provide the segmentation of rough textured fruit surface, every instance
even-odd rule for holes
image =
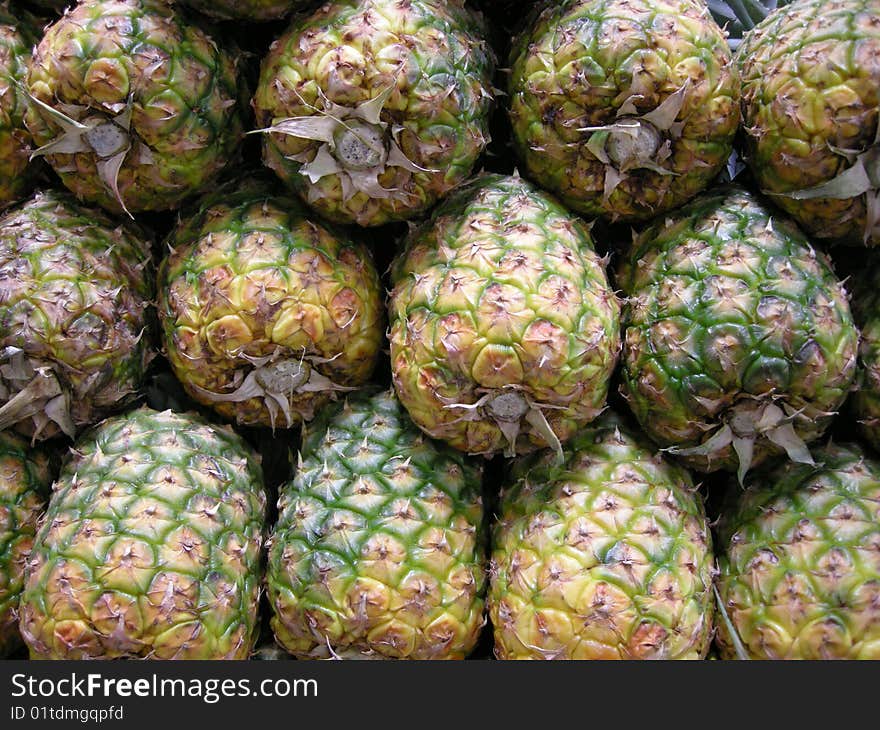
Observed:
[[[266,499],[257,458],[238,435],[191,415],[143,409],[103,422],[77,442],[56,483],[28,563],[20,613],[21,631],[33,658],[72,659],[135,657],[162,659],[247,659],[255,637]]]
[[[727,619],[718,616],[718,644],[724,658],[783,659],[879,659],[880,651],[880,462],[866,457],[857,445],[829,445],[813,452],[819,467],[788,463],[772,471],[753,474],[734,509],[726,513],[720,536],[718,588]]]
[[[321,214],[331,219],[368,226],[409,218],[428,209],[442,196],[467,177],[488,142],[488,120],[492,105],[493,58],[480,19],[459,0],[339,0],[324,4],[311,15],[295,18],[289,30],[273,45],[262,66],[261,77],[253,103],[258,123],[264,130],[264,162]]]
[[[36,28],[31,26],[29,17],[18,9],[14,13],[6,2],[0,2],[0,209],[22,197],[30,187],[32,175],[29,166],[31,147],[31,137],[24,124],[24,115],[27,104],[27,96],[19,86],[24,80],[31,54],[31,47],[36,41]]]
[[[19,598],[23,585],[25,566],[32,547],[39,517],[42,513],[51,478],[46,454],[29,450],[25,442],[9,432],[0,432],[0,658],[5,656],[20,645],[17,613]]]
[[[852,411],[858,421],[861,434],[876,450],[880,451],[880,252],[870,252],[851,278],[853,314],[861,335],[859,344],[857,386],[849,402]]]
[[[172,251],[161,267],[159,310],[166,352],[176,375],[193,398],[214,408],[225,417],[249,425],[291,426],[313,417],[315,411],[342,390],[366,383],[375,367],[384,338],[383,292],[370,253],[342,232],[314,220],[297,199],[275,194],[272,186],[259,180],[233,183],[201,201],[198,210],[186,216],[168,242]]]
[[[149,326],[153,282],[150,267],[150,244],[143,231],[132,225],[121,225],[97,210],[81,206],[68,194],[51,191],[39,194],[0,217],[0,374],[0,429],[14,427],[33,438],[48,438],[62,431],[72,437],[80,427],[93,423],[133,399],[152,354]]]
[[[281,18],[296,10],[306,8],[310,5],[310,0],[178,0],[178,4],[186,6],[219,20],[241,20],[253,22],[269,21]]]
[[[607,414],[579,432],[565,450],[564,463],[558,465],[549,451],[521,458],[513,463],[508,486],[502,493],[500,517],[494,528],[488,604],[495,637],[495,652],[499,659],[695,659],[705,657],[711,641],[713,606],[712,584],[714,568],[710,533],[700,498],[687,471],[661,458],[647,442],[626,429],[615,415]]]
[[[798,0],[773,13],[744,37],[736,57],[743,79],[743,107],[746,159],[761,188],[773,195],[773,201],[797,219],[812,235],[853,243],[880,244],[880,42],[880,0]]]
[[[727,162],[739,121],[739,80],[723,33],[701,0],[565,0],[546,3],[529,29],[515,42],[511,59],[510,108],[514,144],[530,178],[557,195],[572,209],[589,215],[628,220],[646,219],[678,206],[703,190]]]
[[[78,197],[115,212],[173,209],[186,197],[207,187],[233,155],[243,130],[235,59],[220,50],[208,35],[162,0],[83,0],[48,29],[36,49],[27,84],[32,98],[25,121],[42,153],[64,182]]]
[[[475,647],[483,622],[485,576],[480,467],[460,453],[427,439],[412,423],[392,392],[369,390],[350,395],[345,402],[332,405],[307,427],[294,481],[281,488],[280,517],[270,540],[267,581],[276,640],[299,658],[369,658],[462,659]]]
[[[389,304],[392,371],[395,390],[415,422],[429,434],[467,452],[488,455],[504,450],[508,455],[550,446],[556,448],[602,411],[619,350],[619,304],[607,281],[603,262],[594,251],[587,228],[557,202],[520,178],[485,175],[457,189],[410,237],[392,269],[394,286]]]
[[[752,195],[738,188],[720,188],[656,222],[636,239],[619,272],[618,284],[629,297],[624,319],[623,392],[646,434],[699,470],[738,469],[740,478],[750,466],[771,455],[787,453],[792,460],[811,461],[805,444],[819,438],[846,397],[854,377],[858,339],[845,292],[825,256],[813,250],[805,236],[785,218],[775,216]]]

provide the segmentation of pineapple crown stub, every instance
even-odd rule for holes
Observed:
[[[612,124],[582,128],[578,131],[590,133],[586,146],[593,156],[605,165],[604,196],[606,201],[631,170],[646,169],[662,175],[678,175],[663,164],[672,155],[672,141],[681,137],[684,124],[676,120],[684,104],[690,83],[686,81],[678,90],[671,94],[652,111],[642,114],[638,112],[636,104],[641,98],[638,94],[627,98],[617,111],[615,120]]]
[[[274,429],[279,413],[283,415],[285,427],[290,428],[296,421],[290,398],[296,394],[312,392],[348,392],[356,388],[337,384],[317,370],[315,366],[332,362],[335,358],[324,358],[304,353],[298,358],[284,358],[284,348],[278,348],[271,356],[256,358],[240,355],[245,362],[236,374],[235,382],[237,386],[232,392],[218,393],[204,388],[195,383],[189,384],[199,395],[211,403],[233,403],[244,402],[254,398],[262,400],[269,413],[271,424]]]
[[[332,102],[319,90],[322,108],[303,102],[314,114],[277,120],[270,127],[254,130],[250,134],[280,134],[320,143],[315,153],[313,146],[302,153],[291,155],[287,158],[300,164],[299,173],[309,179],[312,184],[330,175],[339,175],[343,190],[343,198],[347,202],[359,192],[380,199],[406,200],[409,194],[404,191],[384,188],[378,178],[390,167],[400,167],[414,173],[432,173],[437,171],[420,167],[407,157],[401,148],[398,137],[403,128],[382,118],[382,111],[396,88],[393,84],[376,96],[353,107],[342,106]],[[312,187],[310,197],[318,194]]]
[[[388,152],[385,142],[385,131],[380,125],[372,124],[359,120],[354,120],[344,125],[340,124],[334,132],[333,154],[341,165],[351,171],[364,171],[377,167],[384,166],[388,158]]]
[[[479,421],[485,419],[491,420],[501,431],[507,443],[503,454],[508,457],[516,456],[517,442],[522,425],[528,424],[545,440],[546,444],[554,450],[557,462],[561,464],[564,457],[561,443],[542,410],[549,408],[559,408],[561,406],[535,402],[514,385],[500,389],[488,391],[473,404],[456,403],[450,402],[444,406],[449,409],[459,409],[463,411],[460,421]]]
[[[737,456],[738,462],[737,476],[740,484],[744,483],[745,477],[752,465],[756,442],[766,439],[784,452],[794,462],[814,465],[808,446],[794,429],[793,421],[802,414],[783,403],[778,405],[771,400],[750,396],[737,402],[726,414],[722,423],[712,436],[699,446],[687,448],[673,447],[666,449],[669,453],[681,456],[703,456],[711,458],[721,452],[728,446],[732,446]]]
[[[47,114],[62,130],[61,136],[32,152],[32,158],[56,154],[73,154],[92,151],[98,159],[96,166],[100,179],[107,187],[126,214],[133,218],[120,194],[118,184],[119,172],[132,146],[131,120],[132,116],[132,98],[124,105],[116,105],[112,114],[92,114],[82,122],[77,121],[63,111],[48,105],[26,90],[29,100]],[[65,110],[73,114],[81,114],[84,110],[82,106],[69,105]]]

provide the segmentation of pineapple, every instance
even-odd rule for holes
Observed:
[[[349,239],[347,234],[312,220],[298,200],[276,194],[267,182],[252,179],[228,185],[203,200],[197,210],[186,215],[169,241],[171,251],[161,269],[159,310],[165,350],[173,369],[191,397],[241,424],[290,427],[310,418],[338,392],[366,383],[375,367],[383,341],[384,315],[380,282],[369,251]]]
[[[20,612],[20,627],[33,658],[68,659],[137,657],[163,659],[247,659],[257,634],[257,609],[266,500],[257,458],[237,435],[194,416],[143,409],[102,422],[77,442],[57,481],[28,562]]]
[[[739,79],[724,35],[701,0],[563,0],[544,3],[535,23],[514,43],[509,91],[514,145],[529,177],[561,198],[568,207],[592,217],[601,216],[614,220],[642,220],[677,207],[705,188],[727,163],[739,121]]]
[[[16,436],[8,432],[0,432],[0,657],[4,657],[20,645],[17,615],[18,600],[23,584],[25,565],[31,549],[39,518],[42,513],[50,481],[49,460],[44,452],[28,449],[26,444]]]
[[[321,214],[339,222],[371,226],[409,218],[425,211],[468,176],[489,140],[488,123],[493,100],[491,83],[494,61],[479,18],[459,0],[332,0],[308,16],[298,17],[265,57],[253,105],[263,134],[264,162]]]
[[[66,186],[81,199],[98,204],[114,213],[172,209],[188,196],[209,186],[229,160],[240,141],[243,125],[235,58],[220,50],[212,39],[162,0],[83,0],[49,27],[35,51],[27,82],[31,99],[25,122],[39,148],[35,153],[46,158]]]
[[[24,124],[24,114],[28,98],[21,88],[31,56],[31,48],[36,40],[36,27],[31,16],[16,8],[10,8],[7,2],[0,2],[0,210],[24,196],[32,181],[33,167],[29,165],[31,148],[31,137]]]
[[[446,659],[464,658],[474,647],[483,624],[484,550],[479,466],[460,453],[427,439],[411,422],[392,392],[370,389],[348,396],[346,401],[327,408],[306,430],[295,478],[281,489],[278,522],[270,539],[267,580],[275,640],[298,657]]]
[[[880,659],[880,515],[880,463],[852,444],[833,444],[813,451],[819,467],[788,462],[773,470],[752,474],[734,509],[726,512],[720,535],[718,587],[722,614],[719,618],[718,644],[723,658],[784,659]]]
[[[786,454],[795,461],[813,463],[806,444],[819,438],[846,397],[854,378],[858,337],[845,292],[825,256],[813,250],[804,234],[785,218],[775,216],[748,192],[734,187],[714,190],[653,224],[637,237],[619,272],[618,284],[629,297],[624,319],[623,392],[642,427],[650,437],[699,471],[737,470],[741,481],[749,467],[772,455]]]
[[[798,0],[772,13],[745,36],[736,56],[741,71],[746,161],[762,189],[816,238],[854,244],[880,245],[880,0]]]
[[[153,351],[149,335],[153,286],[150,265],[150,241],[136,225],[120,225],[100,211],[80,206],[68,193],[42,192],[0,217],[0,430],[13,427],[35,439],[49,438],[61,432],[73,437],[82,426],[92,424],[135,397]]]
[[[236,20],[252,22],[259,22],[275,20],[283,17],[298,9],[306,8],[311,0],[178,0],[178,4],[189,7],[213,18],[221,20]]]
[[[488,604],[495,637],[495,652],[499,659],[698,659],[706,656],[712,636],[714,566],[710,534],[701,499],[685,469],[664,460],[640,437],[627,430],[615,415],[607,414],[579,432],[565,450],[565,462],[559,466],[548,452],[520,458],[513,463],[508,485],[502,493],[500,518],[494,527]]]
[[[392,373],[395,390],[414,421],[430,435],[471,454],[520,453],[549,446],[561,454],[561,444],[602,411],[619,350],[619,304],[607,281],[603,260],[595,253],[587,228],[558,203],[520,178],[486,174],[455,191],[409,238],[392,271],[394,286],[389,303]]]

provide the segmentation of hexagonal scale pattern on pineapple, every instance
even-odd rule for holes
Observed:
[[[275,639],[298,658],[363,658],[462,659],[474,648],[484,623],[485,549],[479,463],[424,436],[409,418],[393,392],[369,387],[326,409],[307,427],[294,480],[280,488],[279,519],[270,540],[267,581]]]
[[[785,455],[798,461],[811,462],[807,445],[821,436],[846,398],[855,377],[858,336],[843,285],[836,277],[827,256],[813,249],[805,235],[782,215],[777,215],[755,196],[738,187],[721,187],[660,219],[637,236],[620,266],[617,281],[628,298],[625,314],[622,391],[643,429],[656,442],[699,471],[735,470],[741,479],[749,467],[771,456]]]
[[[559,453],[561,445],[602,410],[620,346],[619,303],[606,278],[603,260],[595,252],[586,226],[552,198],[520,178],[486,174],[457,189],[423,224],[413,230],[392,268],[393,289],[389,303],[392,372],[395,389],[414,421],[429,434],[471,454],[518,453],[550,446]]]
[[[565,448],[565,460],[559,465],[547,451],[517,458],[505,483],[498,520],[494,525],[490,573],[489,612],[494,631],[496,656],[501,659],[696,659],[706,657],[712,634],[714,564],[709,527],[700,496],[686,470],[663,459],[647,441],[629,431],[615,414],[608,412],[580,431]]]
[[[105,421],[78,440],[57,481],[28,562],[20,609],[21,631],[33,658],[78,659],[100,658],[215,659],[243,659],[249,657],[256,636],[261,554],[265,524],[266,497],[258,460],[244,441],[231,430],[209,424],[198,416],[142,409]]]
[[[509,89],[513,142],[527,176],[556,195],[569,207],[586,215],[617,220],[645,220],[684,203],[709,185],[728,160],[740,119],[738,74],[724,35],[701,0],[566,0],[540,5],[541,12],[513,44]]]

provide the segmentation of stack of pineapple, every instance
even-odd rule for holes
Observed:
[[[271,656],[270,643],[299,658],[519,659],[880,658],[880,259],[869,248],[880,244],[880,0],[795,0],[790,4],[688,0],[548,0],[531,3],[511,43],[511,4],[468,0],[219,0],[83,0],[70,4],[0,0],[0,653],[38,658],[241,658]]]

